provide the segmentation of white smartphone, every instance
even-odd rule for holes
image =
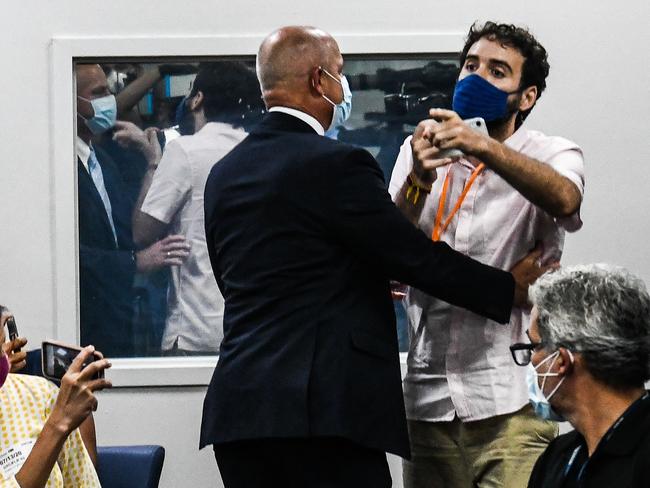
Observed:
[[[474,130],[487,136],[489,135],[486,124],[483,118],[479,117],[463,120],[467,125]],[[463,157],[464,153],[459,149],[444,149],[439,152],[437,157],[440,159],[455,157]]]

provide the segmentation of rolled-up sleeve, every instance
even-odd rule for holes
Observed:
[[[176,140],[168,144],[153,177],[152,183],[142,204],[141,211],[146,214],[162,222],[169,224],[174,216],[186,200],[191,192],[192,176],[187,154]]]
[[[395,201],[400,190],[403,186],[412,168],[413,163],[412,158],[412,154],[410,142],[413,136],[409,136],[405,140],[402,145],[394,166],[389,184],[389,192],[393,201]]]
[[[576,148],[567,149],[557,153],[546,162],[561,175],[565,177],[575,184],[580,193],[581,199],[583,199],[585,186],[585,177],[583,153],[580,148]],[[580,215],[580,206],[575,213],[567,217],[557,218],[557,223],[569,232],[574,232],[580,229],[583,224]]]

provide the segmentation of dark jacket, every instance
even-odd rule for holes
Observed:
[[[530,488],[568,488],[572,487],[591,488],[647,488],[650,484],[650,394],[631,405],[631,406],[605,435],[590,458],[588,458],[587,447],[583,437],[579,432],[573,431],[558,437],[551,442],[534,467],[528,486]]]
[[[81,345],[93,344],[107,356],[131,356],[134,340],[132,326],[133,304],[133,280],[135,271],[130,212],[132,205],[125,194],[119,173],[109,158],[98,149],[96,153],[101,167],[105,186],[111,202],[112,214],[118,241],[116,245],[106,212],[98,192],[88,172],[78,159],[78,212],[79,234],[79,269]]]
[[[364,150],[317,135],[311,127],[293,116],[277,112],[268,114],[249,136],[212,169],[205,190],[206,236],[212,267],[225,300],[224,335],[219,360],[205,399],[200,445],[247,439],[281,437],[340,436],[367,446],[406,456],[410,455],[402,394],[395,319],[388,282],[393,278],[503,323],[509,320],[513,291],[512,275],[480,264],[456,252],[444,243],[433,243],[403,217],[388,195],[381,172],[374,158]]]

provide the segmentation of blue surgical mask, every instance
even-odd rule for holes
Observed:
[[[505,119],[508,115],[508,96],[521,91],[506,92],[498,88],[477,74],[471,74],[457,82],[454,91],[452,103],[452,109],[463,119],[468,119],[477,117],[481,117],[487,122]]]
[[[547,377],[555,376],[559,376],[559,373],[554,373],[548,372],[553,366],[559,355],[559,351],[557,351],[539,363],[536,367],[529,363],[526,374],[526,378],[529,400],[535,412],[540,418],[559,422],[566,421],[564,417],[553,409],[550,403],[550,399],[554,395],[565,380],[566,376],[562,378],[547,397],[543,391]],[[552,361],[546,373],[538,373],[537,369],[548,361]],[[538,381],[538,377],[543,377],[541,387]],[[573,364],[573,356],[570,350],[568,353]]]
[[[322,95],[334,108],[331,122],[326,131],[330,131],[343,125],[350,115],[352,107],[352,94],[347,80],[345,76],[343,76],[339,79],[332,75],[327,70],[323,69],[326,74],[339,83],[342,87],[343,93],[343,97],[341,102],[337,104],[332,101],[331,99],[324,95]]]
[[[100,134],[114,127],[116,121],[117,109],[116,100],[114,95],[108,95],[103,97],[92,99],[92,100],[79,96],[80,99],[88,102],[91,104],[94,111],[94,116],[87,119],[80,115],[84,120],[87,126],[94,135]]]
[[[196,132],[195,125],[195,120],[191,111],[188,106],[189,101],[191,97],[187,94],[181,101],[177,107],[175,114],[175,124],[178,128],[178,132],[182,135],[192,135]]]

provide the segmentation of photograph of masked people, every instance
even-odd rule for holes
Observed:
[[[134,202],[129,198],[119,171],[111,157],[95,143],[115,127],[117,109],[115,97],[109,90],[106,77],[101,67],[95,64],[79,64],[75,66],[77,95],[77,126],[76,146],[78,189],[79,261],[79,278],[81,345],[93,344],[112,357],[132,356],[134,352],[133,309],[134,300],[133,287],[135,274],[148,272],[170,266],[178,265],[187,254],[188,247],[182,236],[169,236],[143,249],[136,249],[132,241],[131,218]],[[122,123],[116,122],[121,129],[128,123]],[[151,160],[153,155],[144,155]]]
[[[27,341],[23,338],[6,342],[6,322],[12,315],[3,306],[2,310],[0,334],[0,411],[0,488],[53,488],[58,487],[99,488],[100,484],[95,468],[96,452],[92,411],[97,408],[97,399],[93,393],[111,387],[111,382],[105,379],[92,379],[96,373],[110,367],[108,360],[97,361],[82,369],[82,364],[95,352],[92,346],[86,348],[79,354],[63,377],[60,389],[44,378],[13,373],[14,369],[20,369],[24,362],[24,353],[13,353],[12,348],[25,345]]]
[[[583,156],[579,147],[571,141],[528,129],[524,122],[545,89],[549,67],[546,50],[528,30],[512,25],[489,22],[471,27],[461,54],[461,68],[453,95],[452,110],[431,109],[431,119],[420,122],[413,136],[405,140],[394,168],[389,190],[398,207],[429,239],[448,243],[452,248],[483,263],[507,270],[533,249],[539,265],[557,265],[562,253],[565,231],[577,231],[582,225],[579,215],[584,186]],[[510,343],[522,341],[529,323],[529,309],[514,308],[505,326],[446,302],[412,286],[404,299],[409,325],[409,347],[407,371],[403,384],[411,444],[412,458],[402,463],[405,488],[438,486],[465,488],[470,486],[515,488],[525,486],[537,457],[557,434],[557,425],[537,418],[528,403],[524,371],[512,363],[508,349]],[[488,136],[463,121],[477,117],[487,126]]]
[[[392,482],[385,452],[409,457],[409,446],[402,390],[395,317],[389,286],[390,278],[401,281],[503,324],[508,321],[514,304],[526,304],[528,284],[544,271],[528,256],[509,272],[490,267],[451,249],[446,243],[432,241],[407,221],[390,199],[382,173],[375,159],[365,150],[324,136],[325,132],[346,119],[352,103],[339,46],[332,36],[315,27],[287,26],[270,33],[261,44],[256,58],[257,72],[268,113],[233,150],[212,168],[205,187],[205,231],[211,266],[225,300],[224,335],[218,361],[204,400],[200,447],[212,445],[224,486],[248,488],[275,486],[389,488]]]
[[[241,125],[249,123],[250,117],[261,112],[263,107],[258,82],[254,71],[242,63],[224,61],[202,64],[194,80],[191,91],[179,106],[177,121],[182,135],[168,143],[158,163],[149,165],[133,216],[133,231],[136,244],[141,247],[147,246],[168,234],[183,235],[191,247],[189,255],[180,266],[172,268],[167,297],[167,316],[162,341],[162,353],[170,355],[213,355],[217,353],[223,336],[223,324],[224,302],[211,269],[205,237],[203,200],[205,183],[213,165],[248,135]]]
[[[532,488],[606,487],[637,488],[650,486],[650,395],[643,386],[650,378],[650,297],[643,280],[622,268],[604,264],[575,265],[546,275],[531,287],[530,294],[533,305],[528,342],[512,345],[513,360],[527,371],[531,402],[541,417],[569,421],[574,429],[552,441],[535,465],[528,486]]]

